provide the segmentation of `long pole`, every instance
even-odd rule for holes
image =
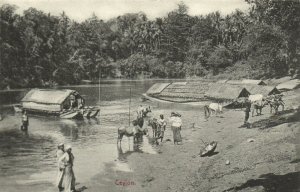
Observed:
[[[100,109],[100,104],[101,98],[100,100],[101,96],[100,98],[101,88],[101,83],[100,85],[101,81],[100,83],[101,79],[101,69],[99,64],[99,107]],[[99,118],[100,116],[101,108],[99,112]]]
[[[130,89],[130,93],[129,106],[129,127],[130,125],[130,117],[131,103],[131,87]]]

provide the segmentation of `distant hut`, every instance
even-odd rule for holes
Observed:
[[[244,85],[245,88],[249,91],[251,95],[260,94],[262,94],[264,97],[275,94],[280,94],[280,92],[276,87],[268,86],[252,85],[247,84],[249,85]]]
[[[243,84],[247,84],[260,85],[267,85],[264,81],[260,80],[248,79],[244,79],[240,82]]]
[[[287,91],[295,89],[300,88],[300,80],[298,79],[295,79],[288,81],[280,84],[275,87],[282,92],[285,91]]]
[[[32,89],[27,93],[21,101],[23,109],[28,110],[26,111],[45,113],[51,113],[58,114],[64,110],[75,106],[71,106],[71,105],[76,104],[77,106],[82,105],[84,105],[84,100],[79,94],[79,93],[74,90],[66,89],[59,90],[51,89]]]
[[[214,83],[216,84],[211,84],[208,90],[205,94],[206,97],[215,100],[228,101],[232,101],[237,99],[241,97],[247,97],[251,94],[250,93],[247,89],[240,85],[234,85],[224,84]]]

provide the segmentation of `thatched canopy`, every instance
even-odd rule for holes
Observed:
[[[61,90],[49,89],[31,89],[25,96],[21,101],[24,109],[29,110],[41,111],[50,112],[60,112],[64,106],[63,105],[67,102],[68,104],[68,99],[72,94],[74,99],[80,99],[82,100],[81,96],[74,90],[65,89]]]
[[[240,97],[247,97],[251,94],[250,93],[247,89],[240,85],[236,85],[224,84],[214,83],[216,84],[211,84],[208,90],[205,95],[207,97],[212,99],[223,100],[234,100]]]
[[[238,85],[242,84],[241,80],[230,80],[226,81],[226,84]]]
[[[181,100],[183,99],[186,101],[196,101],[203,100],[204,98],[204,94],[208,89],[208,82],[198,82],[192,81],[192,82],[185,83],[187,82],[178,83],[180,82],[173,83],[171,84],[162,91],[158,96],[159,97],[161,97],[167,100],[174,100],[174,98],[181,98]]]
[[[281,91],[290,90],[297,89],[295,88],[300,88],[300,80],[298,79],[295,79],[288,81],[280,84],[276,86],[277,89]]]
[[[66,98],[71,94],[74,93],[78,94],[76,91],[67,89],[60,90],[44,89],[33,89],[29,91],[21,101],[24,102],[31,102],[47,104],[59,104],[63,103]]]
[[[267,85],[264,81],[260,80],[248,79],[244,79],[240,82],[243,84],[247,84],[260,85]]]
[[[274,94],[280,94],[280,92],[276,87],[268,86],[252,85],[242,85],[252,94],[250,95],[261,94],[264,96],[266,96]]]
[[[146,94],[150,95],[157,94],[161,93],[164,89],[170,85],[170,83],[156,83],[150,87],[147,91]]]

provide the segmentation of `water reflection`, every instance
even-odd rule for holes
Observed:
[[[149,138],[144,136],[143,142],[133,145],[133,139],[124,138],[122,142],[122,146],[116,148],[117,138],[117,129],[128,124],[129,115],[128,111],[129,107],[129,88],[132,88],[131,109],[131,120],[136,117],[135,111],[140,104],[145,105],[150,105],[153,110],[153,114],[148,113],[148,116],[163,114],[169,114],[174,108],[174,106],[163,106],[155,105],[149,101],[144,102],[140,99],[142,95],[154,82],[115,82],[109,86],[109,84],[101,85],[101,101],[100,103],[98,86],[92,86],[70,87],[83,94],[87,95],[86,100],[88,105],[99,105],[101,109],[100,119],[94,118],[81,121],[44,117],[29,116],[29,127],[28,134],[20,131],[21,117],[8,110],[4,112],[5,117],[0,123],[0,183],[4,184],[8,175],[20,186],[33,182],[36,183],[40,182],[40,186],[44,186],[45,182],[52,183],[55,178],[56,170],[56,145],[61,142],[72,145],[75,158],[75,172],[76,176],[81,183],[86,182],[95,175],[105,171],[104,165],[108,163],[116,164],[116,170],[132,171],[128,165],[128,157],[133,153],[143,153],[156,154],[155,150],[149,141]],[[37,191],[44,191],[39,189],[33,184],[30,188],[32,192]],[[11,191],[8,189],[4,188],[3,191]],[[178,109],[184,110],[181,105]]]
[[[29,133],[25,133],[17,129],[10,130],[0,131],[0,167],[1,169],[0,176],[7,176],[15,174],[21,174],[38,171],[40,169],[35,165],[46,166],[51,165],[51,163],[54,158],[51,154],[52,150],[55,145],[52,140],[48,136],[34,135]]]

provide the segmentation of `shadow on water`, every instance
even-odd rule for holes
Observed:
[[[283,175],[276,175],[272,173],[266,174],[261,175],[258,179],[253,179],[249,180],[245,183],[237,187],[232,188],[224,191],[224,192],[233,191],[242,191],[247,188],[250,188],[262,186],[266,192],[298,192],[300,189],[300,172],[293,172]]]

